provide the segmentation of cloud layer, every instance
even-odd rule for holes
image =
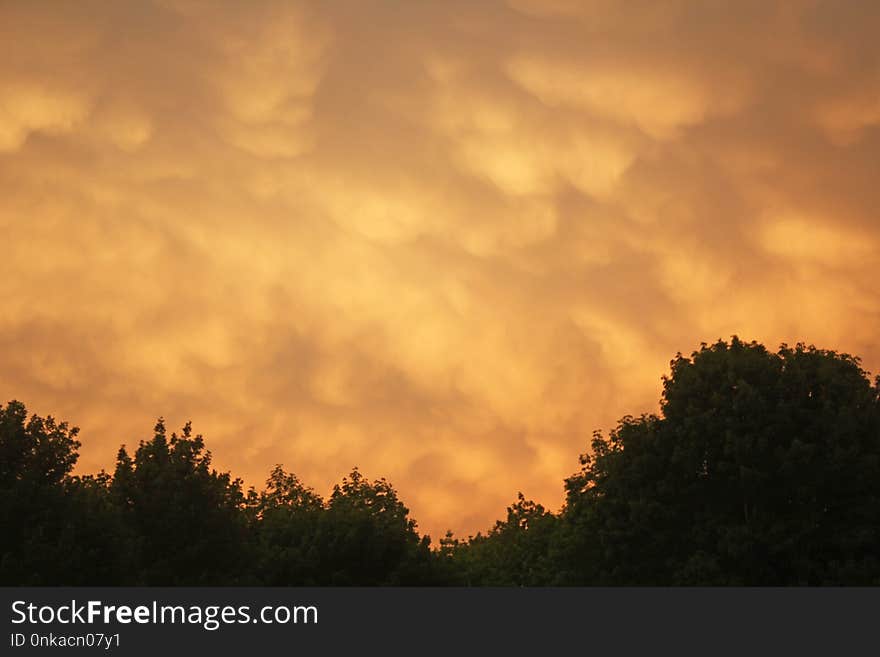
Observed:
[[[554,505],[593,428],[607,427],[623,414],[655,410],[661,376],[674,352],[735,333],[769,343],[806,341],[863,355],[868,368],[879,368],[880,291],[876,271],[880,239],[880,9],[872,2],[652,2],[635,11],[606,0],[406,3],[154,2],[3,3],[0,7],[0,299],[0,395],[71,420],[83,428],[82,470],[108,466],[118,444],[144,438],[158,414],[177,426],[189,418],[205,434],[219,464],[258,485],[277,461],[323,491],[352,465],[395,482],[425,531],[471,532],[489,525],[519,490]]]

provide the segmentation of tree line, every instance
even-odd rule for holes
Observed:
[[[241,480],[214,469],[204,439],[189,426],[169,435],[163,422],[133,452],[120,448],[113,473],[72,474],[80,445],[77,429],[48,417],[28,416],[25,406],[16,400],[0,406],[0,585],[335,585],[350,586],[739,585],[880,585],[880,377],[872,381],[856,357],[800,344],[772,352],[760,344],[732,338],[674,358],[663,384],[659,413],[623,418],[610,434],[595,433],[578,471],[564,481],[565,503],[556,513],[520,495],[491,530],[462,540],[449,533],[435,545],[422,534],[392,485],[384,479],[370,480],[355,468],[325,499],[279,465],[272,470],[262,490],[245,489]]]

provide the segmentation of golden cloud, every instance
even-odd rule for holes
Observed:
[[[0,229],[3,247],[0,263],[0,394],[83,426],[82,470],[109,466],[117,444],[145,437],[158,414],[179,425],[189,418],[206,435],[219,463],[257,485],[278,461],[324,491],[352,465],[395,482],[424,529],[437,536],[448,527],[462,533],[488,527],[520,489],[552,506],[594,428],[607,427],[623,414],[655,410],[660,377],[674,353],[731,333],[768,342],[806,340],[860,354],[876,369],[879,298],[873,267],[880,241],[876,45],[880,11],[868,3],[799,4],[654,2],[633,13],[612,2],[406,3],[162,2],[132,5],[98,1],[70,4],[5,3],[0,10]]]

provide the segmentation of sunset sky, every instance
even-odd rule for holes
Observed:
[[[611,428],[621,415],[656,411],[661,378],[674,354],[734,333],[772,346],[804,341],[861,355],[866,369],[880,370],[880,38],[880,4],[873,2],[621,2],[586,0],[287,2],[36,2],[0,0],[0,401],[16,400],[82,427],[80,473],[112,467],[117,446],[148,438],[158,415],[177,428],[190,418],[215,454],[215,464],[259,486],[276,462],[324,494],[352,467],[393,481],[424,532],[465,534],[489,527],[519,491],[555,509],[594,428]]]

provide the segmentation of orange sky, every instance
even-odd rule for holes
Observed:
[[[878,370],[880,216],[880,5],[873,2],[648,2],[525,0],[470,2],[35,2],[2,0],[0,9],[0,400],[21,399],[36,413],[52,413],[82,427],[81,472],[111,466],[118,445],[147,438],[157,415],[178,427],[191,418],[214,452],[217,464],[258,485],[279,461],[323,494],[352,466],[393,481],[425,532],[485,530],[520,490],[553,508],[561,502],[562,478],[573,472],[594,428],[609,428],[622,414],[656,410],[661,377],[674,353],[734,333],[772,345],[800,340],[861,354],[868,369]]]

